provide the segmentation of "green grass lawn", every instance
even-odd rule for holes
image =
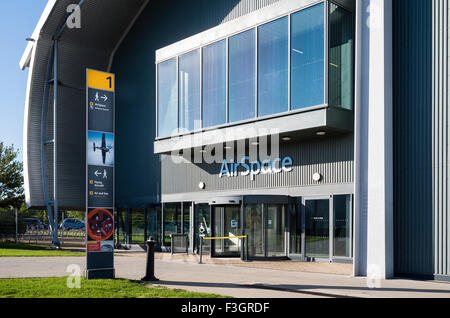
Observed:
[[[80,252],[64,250],[52,250],[51,247],[43,245],[38,245],[19,243],[0,242],[0,257],[28,257],[35,256],[33,257],[70,256],[83,256],[87,255],[83,252]]]
[[[162,287],[154,287],[146,283],[138,281],[132,281],[124,279],[94,280],[86,280],[81,278],[80,288],[67,288],[67,276],[60,278],[52,278],[0,279],[0,298],[228,298],[218,295],[190,292],[177,289],[173,290]]]

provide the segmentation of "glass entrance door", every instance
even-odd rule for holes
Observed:
[[[213,223],[213,236],[216,237],[231,237],[230,238],[216,240],[212,241],[212,256],[224,256],[231,257],[240,256],[240,239],[232,237],[239,236],[240,230],[240,206],[214,206],[212,211]]]
[[[263,210],[261,204],[249,204],[244,207],[245,224],[244,231],[245,235],[248,235],[248,252],[250,257],[265,257],[264,248],[264,231]]]
[[[279,257],[286,257],[286,243],[285,239],[286,227],[286,215],[287,205],[283,204],[249,204],[244,204],[244,235],[248,235],[248,254],[250,258]]]
[[[305,208],[305,257],[313,259],[319,258],[330,259],[330,199],[320,199],[316,200],[305,200],[304,206]]]

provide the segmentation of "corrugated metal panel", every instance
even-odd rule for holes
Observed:
[[[435,0],[432,7],[433,37],[433,76],[432,80],[433,86],[433,160],[434,166],[433,173],[434,195],[434,242],[435,246],[434,255],[435,268],[434,269],[436,275],[450,275],[449,250],[449,225],[448,168],[449,161],[448,152],[448,78],[449,74],[448,69],[448,19],[449,11],[448,0]]]
[[[450,276],[449,203],[448,108],[448,27],[448,0],[425,1],[421,0],[399,0],[394,2],[394,86],[395,173],[395,268],[396,274]]]
[[[414,0],[401,0],[393,2],[394,46],[394,230],[395,270],[396,274],[410,274],[433,275],[433,224],[432,167],[432,76],[431,72],[432,46],[431,27],[432,1]]]
[[[194,192],[202,191],[197,187],[200,182],[205,182],[208,191],[217,191],[293,187],[303,187],[317,185],[313,180],[313,174],[317,172],[321,173],[323,178],[319,185],[352,183],[354,179],[353,165],[354,163],[353,134],[332,137],[280,145],[280,157],[291,156],[293,160],[293,171],[288,173],[257,175],[252,182],[249,176],[227,177],[219,178],[221,164],[194,164],[189,162],[179,163],[174,163],[169,155],[162,156],[162,194]]]
[[[235,6],[226,16],[223,20],[222,23],[224,23],[239,17],[257,10],[280,1],[281,0],[240,0]]]

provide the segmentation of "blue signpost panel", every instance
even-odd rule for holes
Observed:
[[[87,133],[86,142],[87,146],[86,161],[86,219],[87,223],[86,230],[86,252],[87,256],[86,269],[86,278],[90,279],[115,277],[114,262],[114,150],[115,146],[114,137],[115,74],[87,69],[87,77],[86,98],[87,108],[86,117]]]

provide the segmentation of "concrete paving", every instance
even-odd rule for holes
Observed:
[[[160,280],[156,285],[186,290],[213,293],[241,298],[252,298],[333,297],[378,297],[382,298],[399,297],[403,298],[412,297],[418,298],[433,297],[441,297],[450,298],[450,284],[446,283],[430,281],[419,281],[400,279],[379,281],[380,288],[369,289],[365,278],[357,278],[346,275],[319,273],[251,267],[251,263],[247,263],[245,267],[228,264],[200,264],[183,260],[175,260],[162,257],[155,261],[155,274]],[[67,276],[66,267],[71,264],[77,264],[83,272],[85,265],[85,257],[36,257],[8,258],[0,258],[0,278],[27,277],[44,277]],[[144,275],[145,265],[145,254],[129,254],[125,256],[115,256],[115,264],[117,277],[139,280]]]

